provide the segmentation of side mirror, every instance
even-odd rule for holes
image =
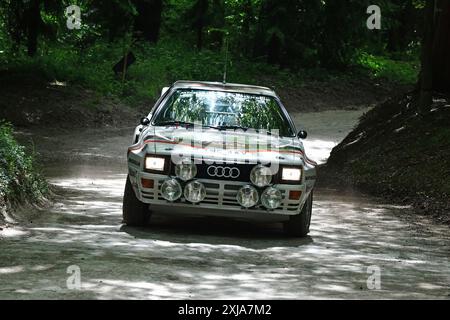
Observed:
[[[140,121],[140,124],[144,126],[148,126],[150,124],[150,120],[146,117],[142,117]]]
[[[308,135],[306,131],[302,130],[300,132],[299,130],[298,136],[297,134],[298,138],[302,139],[306,139]]]

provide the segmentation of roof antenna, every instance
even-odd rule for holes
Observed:
[[[225,40],[225,60],[224,71],[223,80],[223,84],[226,84],[227,77],[227,73],[228,57],[228,38],[226,35]]]

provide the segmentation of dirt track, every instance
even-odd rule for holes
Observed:
[[[317,190],[315,199],[310,237],[303,239],[286,238],[279,226],[223,219],[157,218],[154,226],[142,230],[121,226],[121,201],[126,174],[125,153],[132,131],[131,127],[119,129],[89,130],[72,133],[58,133],[42,131],[21,132],[21,140],[33,140],[44,161],[46,175],[57,188],[57,202],[52,208],[42,211],[28,209],[16,215],[21,219],[20,225],[0,231],[0,299],[79,298],[193,299],[246,298],[251,299],[370,298],[450,298],[450,242],[448,228],[408,222],[396,216],[400,209],[376,200],[354,195],[341,195],[336,191]],[[297,123],[302,123],[311,133],[306,145],[312,159],[325,160],[332,146],[341,139],[352,126],[360,111],[331,111],[294,116]],[[81,272],[81,290],[67,289],[67,267],[77,265]],[[367,285],[367,278],[380,268],[381,290],[370,290]]]

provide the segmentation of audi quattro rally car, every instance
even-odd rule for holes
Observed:
[[[297,132],[293,122],[276,93],[269,88],[246,85],[203,82],[178,81],[169,88],[164,88],[161,96],[147,117],[143,117],[133,136],[132,144],[128,150],[128,172],[123,201],[123,220],[127,225],[138,226],[148,223],[152,212],[164,213],[189,214],[247,218],[283,222],[287,233],[294,236],[306,236],[309,231],[312,210],[313,190],[316,178],[316,163],[307,158],[301,139],[306,138],[306,131]]]

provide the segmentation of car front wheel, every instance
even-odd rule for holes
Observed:
[[[150,213],[148,205],[140,201],[136,196],[130,181],[129,177],[127,175],[127,179],[124,193],[123,202],[123,222],[129,226],[144,226],[148,221],[150,217]]]
[[[287,234],[291,236],[300,237],[305,237],[309,232],[312,213],[313,192],[311,192],[306,201],[300,213],[301,214],[290,216],[290,220],[284,224],[284,229]]]

